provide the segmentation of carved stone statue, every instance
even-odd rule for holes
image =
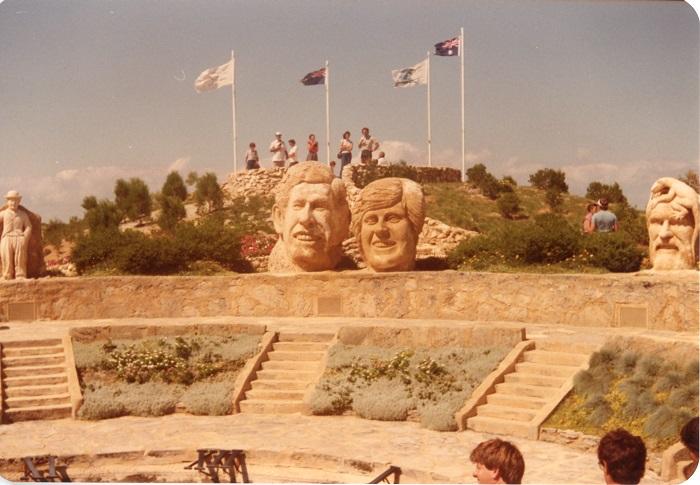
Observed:
[[[358,242],[361,254],[369,269],[376,272],[413,270],[415,264],[416,246],[425,220],[425,198],[421,186],[412,180],[401,178],[383,178],[370,183],[361,191],[353,208],[351,230]]]
[[[651,188],[649,201],[646,208],[647,227],[649,235],[649,255],[653,270],[667,270],[692,269],[697,268],[699,223],[700,217],[699,197],[696,191],[686,184],[674,178],[665,177],[656,181]]]
[[[269,264],[269,272],[303,272],[329,270],[335,268],[343,256],[342,241],[347,237],[350,217],[345,187],[342,181],[335,177],[327,166],[318,162],[308,161],[294,165],[287,170],[276,190],[275,201],[272,212],[274,226],[279,238],[270,255]]]
[[[7,203],[0,211],[0,260],[2,264],[2,277],[7,280],[16,279],[22,279],[28,277],[28,260],[30,241],[34,231],[41,232],[40,219],[38,227],[34,228],[32,219],[29,212],[24,207],[20,206],[21,196],[16,190],[10,190],[5,197]]]

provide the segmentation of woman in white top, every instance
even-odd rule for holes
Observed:
[[[288,141],[290,147],[287,153],[288,158],[287,159],[287,166],[290,167],[298,163],[297,156],[297,147],[296,142],[293,138]]]
[[[339,157],[341,161],[340,176],[342,178],[343,167],[351,163],[352,157],[353,142],[349,139],[351,134],[349,131],[345,131],[341,140],[339,150]]]

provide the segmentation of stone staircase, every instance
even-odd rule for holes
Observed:
[[[545,349],[540,346],[524,352],[515,367],[515,371],[504,375],[504,382],[496,384],[494,393],[488,395],[486,404],[476,407],[476,415],[467,420],[467,428],[476,431],[537,439],[537,431],[541,423],[570,390],[575,374],[587,366],[590,354],[594,349],[575,345],[568,348],[561,346]]]
[[[262,363],[262,370],[257,371],[255,380],[251,381],[251,389],[245,392],[245,399],[240,402],[240,408],[242,413],[275,414],[284,414],[302,412],[304,408],[303,398],[307,387],[314,384],[322,371],[322,363],[334,335],[322,333],[287,333],[281,332],[271,351],[267,355],[267,360]]]
[[[71,404],[64,348],[61,339],[45,339],[30,341],[8,342],[2,343],[2,386],[4,409],[4,421],[11,422],[42,419],[54,419],[71,417]]]

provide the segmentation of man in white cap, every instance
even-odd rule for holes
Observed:
[[[2,277],[7,280],[16,278],[21,279],[26,278],[27,270],[27,256],[32,227],[29,217],[25,211],[19,209],[21,195],[16,190],[10,190],[5,196],[7,207],[0,212],[1,235],[0,240],[0,256],[2,264]]]
[[[275,140],[272,141],[270,145],[270,150],[273,154],[272,161],[274,166],[279,167],[284,167],[287,157],[287,153],[286,146],[282,138],[282,133],[278,131],[275,134]]]

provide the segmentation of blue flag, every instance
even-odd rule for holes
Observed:
[[[316,71],[307,74],[301,81],[302,84],[307,86],[314,85],[325,84],[326,71],[325,67]]]
[[[460,37],[456,37],[451,39],[435,44],[435,55],[440,56],[458,56],[460,48]]]

